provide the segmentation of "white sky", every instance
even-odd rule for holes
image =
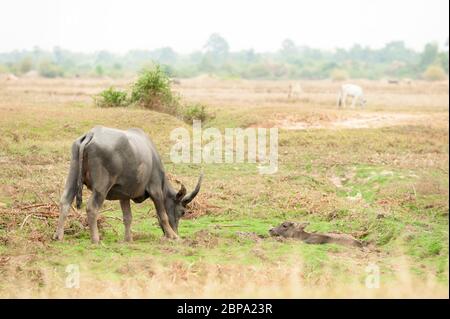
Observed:
[[[404,40],[409,47],[421,49],[426,42],[435,41],[443,46],[449,34],[449,0],[443,0],[284,0],[167,0],[161,1],[135,0],[0,0],[0,52],[28,48],[37,45],[47,50],[57,46],[72,50],[89,52],[104,49],[116,52],[123,52],[133,49],[153,49],[169,45],[178,52],[186,53],[201,49],[211,33],[217,32],[226,38],[232,51],[253,48],[257,51],[276,51],[284,38],[291,38],[298,45],[306,45],[317,48],[330,49],[341,47],[347,48],[357,43],[377,48],[392,40]]]

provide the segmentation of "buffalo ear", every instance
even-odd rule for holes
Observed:
[[[184,197],[185,196],[187,191],[186,190],[185,186],[182,184],[181,183],[181,187],[180,189],[176,195],[176,199],[177,201],[181,201]]]
[[[304,222],[298,225],[298,227],[299,229],[304,230],[304,228],[305,228],[311,223],[307,222]]]

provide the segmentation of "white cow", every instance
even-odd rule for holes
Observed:
[[[340,109],[343,105],[344,109],[346,106],[346,101],[348,96],[352,97],[352,102],[351,107],[354,108],[357,101],[358,101],[361,107],[365,106],[366,102],[362,88],[360,86],[353,84],[343,84],[340,89],[340,91],[338,97],[338,106]]]
[[[300,83],[296,82],[297,83],[293,83],[289,84],[288,100],[289,99],[296,99],[300,97],[302,95],[303,91],[302,87]]]

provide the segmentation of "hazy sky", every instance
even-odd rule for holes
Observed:
[[[49,50],[56,45],[70,50],[90,52],[103,49],[119,52],[124,52],[131,49],[153,49],[169,45],[179,52],[186,53],[201,49],[211,33],[218,32],[228,40],[232,51],[253,48],[257,51],[273,51],[278,49],[283,39],[290,38],[299,45],[328,49],[339,47],[348,48],[356,42],[376,48],[392,40],[404,40],[409,47],[421,49],[426,42],[435,41],[443,46],[449,34],[449,0],[441,0],[269,0],[252,1],[248,0],[167,0],[161,1],[135,0],[0,0],[0,52],[16,49],[31,48],[36,45]]]

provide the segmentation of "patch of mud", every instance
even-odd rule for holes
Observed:
[[[321,121],[311,122],[301,121],[297,122],[287,119],[283,119],[274,126],[282,129],[291,130],[323,129],[354,129],[375,128],[416,123],[419,121],[428,120],[425,116],[418,114],[407,114],[385,113],[380,114],[360,114],[350,118],[332,120],[328,121]]]

